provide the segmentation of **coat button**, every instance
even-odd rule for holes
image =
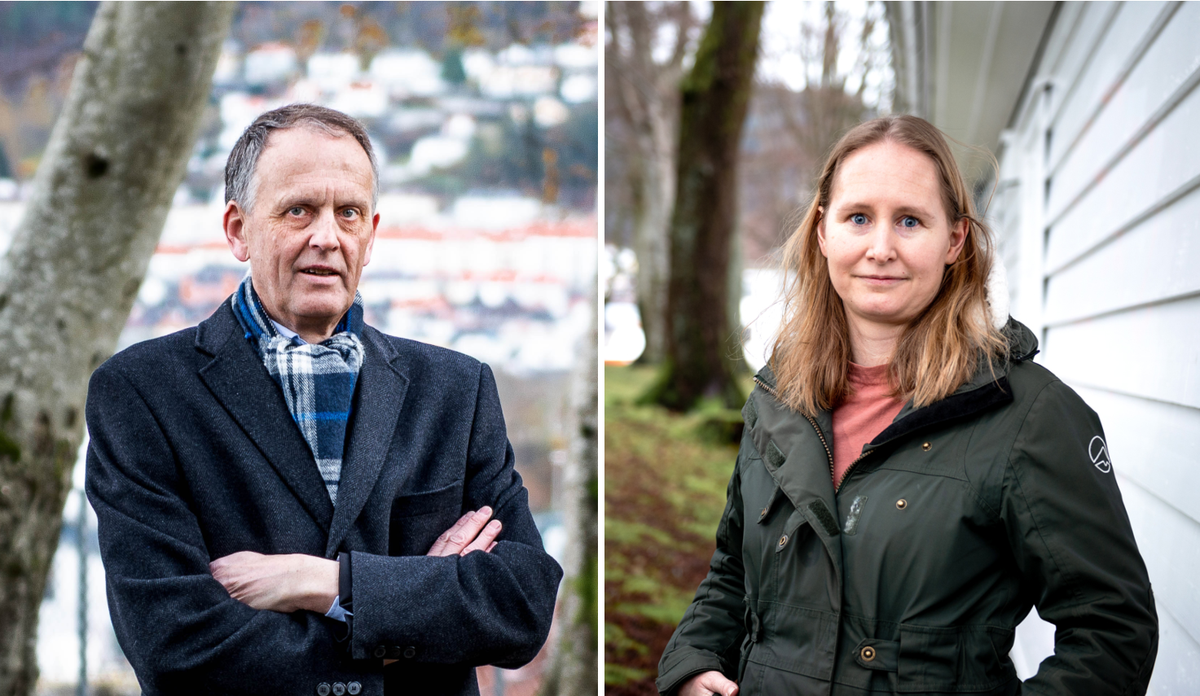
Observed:
[[[356,696],[360,693],[361,689],[361,684],[356,681],[352,681],[347,684],[347,693],[351,696]]]
[[[900,510],[904,510],[908,504],[906,499],[899,499],[896,503],[896,508]]]
[[[416,650],[414,646],[409,646],[404,649],[403,653],[403,657],[407,659],[412,659],[416,654]]]
[[[332,686],[332,692],[333,696],[344,696],[346,689],[346,685],[341,682],[335,682]]]
[[[870,646],[866,646],[862,648],[860,655],[863,661],[869,662],[875,660],[876,652],[874,648]]]
[[[927,441],[928,442],[924,442],[921,446],[922,450],[927,452],[930,451],[931,447],[932,447],[931,443]]]
[[[377,658],[383,658],[387,653],[387,648],[381,645],[377,646],[373,652],[373,655]]]
[[[778,544],[778,547],[781,549],[785,547],[788,542],[788,536],[785,534],[780,537]]]
[[[331,689],[330,684],[323,682],[318,685],[316,689],[316,693],[320,696],[329,696]]]

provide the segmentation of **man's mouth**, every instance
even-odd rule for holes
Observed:
[[[338,275],[336,271],[330,269],[316,268],[306,268],[308,269],[303,269],[299,272],[306,274],[320,276],[329,276]]]

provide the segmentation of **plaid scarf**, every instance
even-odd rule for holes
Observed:
[[[280,334],[266,313],[247,275],[231,299],[231,306],[249,341],[257,347],[265,367],[281,388],[290,412],[312,452],[331,499],[335,506],[347,427],[356,380],[363,361],[363,346],[359,335],[363,326],[363,311],[361,295],[357,294],[351,307],[336,327],[332,336],[319,344],[308,344],[298,337],[288,338]]]

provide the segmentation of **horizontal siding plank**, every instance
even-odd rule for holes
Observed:
[[[1040,63],[1033,67],[1043,74],[1063,74],[1067,71],[1063,63],[1068,54],[1069,49],[1078,44],[1074,37],[1081,21],[1081,16],[1087,12],[1088,2],[1075,2],[1073,3],[1064,3],[1060,6],[1058,15],[1046,44],[1045,52]]]
[[[1183,198],[1101,247],[1092,254],[1047,279],[1044,317],[1047,324],[1059,324],[1200,291],[1200,208],[1200,189],[1196,189]]]
[[[1195,520],[1200,521],[1200,498],[1195,493],[1200,490],[1200,466],[1196,466],[1197,454],[1200,450],[1200,410],[1127,396],[1081,386],[1072,386],[1101,418],[1109,451],[1114,467],[1122,476],[1131,480]]]
[[[1073,324],[1050,328],[1046,333],[1043,363],[1066,382],[1192,407],[1200,407],[1200,352],[1197,348],[1198,330],[1200,326],[1200,298],[1194,297],[1161,305],[1141,308]]]
[[[1171,614],[1186,631],[1193,642],[1197,642],[1196,630],[1200,630],[1200,557],[1194,550],[1200,548],[1200,524],[1153,496],[1131,481],[1119,478],[1120,487],[1139,549],[1145,562],[1154,591],[1156,604]]]
[[[1195,127],[1200,121],[1200,90],[1193,91],[1174,109],[1075,205],[1051,227],[1046,254],[1046,267],[1049,273],[1059,269],[1151,211],[1173,192],[1194,184],[1200,172],[1200,131]]]
[[[1056,170],[1060,162],[1081,131],[1102,105],[1126,70],[1134,52],[1165,6],[1165,2],[1125,2],[1120,5],[1117,16],[1102,37],[1100,45],[1087,65],[1079,75],[1071,97],[1063,106],[1052,126],[1054,130],[1051,145],[1051,171]],[[1052,218],[1061,205],[1052,191],[1049,208]]]
[[[1176,11],[1124,81],[1117,88],[1091,125],[1054,172],[1049,203],[1050,219],[1054,219],[1130,142],[1150,119],[1176,92],[1200,66],[1200,54],[1195,41],[1196,30],[1200,25],[1200,3],[1186,3]],[[1122,31],[1127,29],[1117,19]]]
[[[1119,9],[1119,3],[1097,2],[1082,3],[1083,9],[1070,36],[1052,76],[1056,88],[1052,91],[1052,113],[1059,113],[1064,105],[1072,99],[1081,72],[1093,56],[1093,52],[1114,13]]]
[[[1160,639],[1156,665],[1150,684],[1149,696],[1194,696],[1200,693],[1200,645],[1176,619],[1170,612],[1160,606],[1158,613],[1159,617]]]

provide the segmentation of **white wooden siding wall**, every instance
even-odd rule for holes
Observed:
[[[1077,391],[1100,414],[1125,503],[1154,586],[1161,628],[1160,648],[1150,692],[1159,695],[1200,695],[1200,88],[1200,3],[1066,3],[1061,9],[1012,131],[1004,135],[999,190],[992,217],[1012,286],[1013,314],[1040,334],[1043,352],[1038,359]],[[1022,676],[1030,676],[1052,647],[1053,630],[1035,617],[1021,626],[1013,656]]]

